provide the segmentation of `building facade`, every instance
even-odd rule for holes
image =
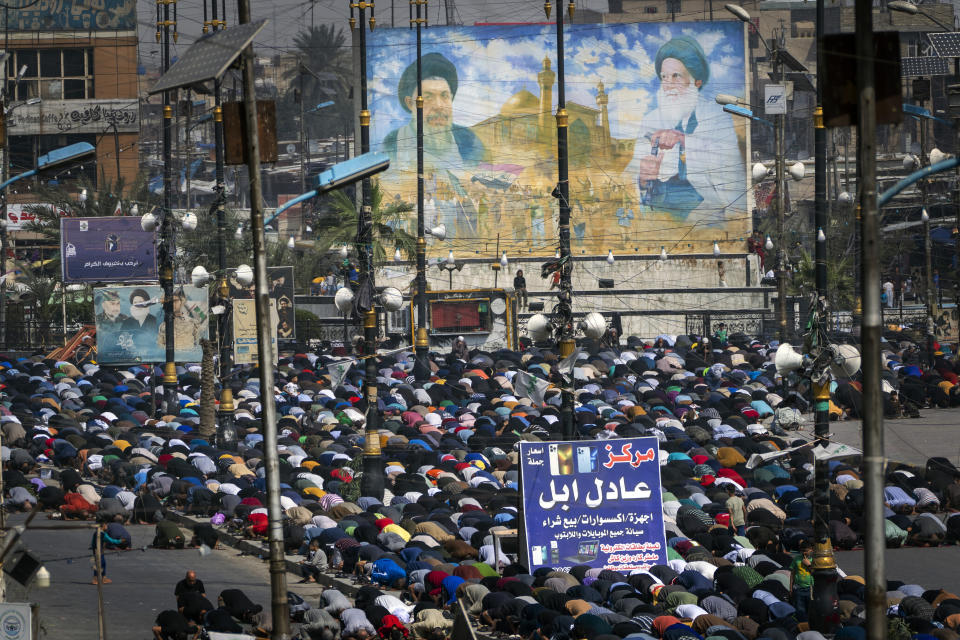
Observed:
[[[85,3],[78,0],[61,0],[57,11],[35,7],[7,10],[3,40],[6,53],[4,105],[9,172],[11,176],[35,167],[38,157],[56,148],[79,142],[87,142],[97,147],[96,161],[64,169],[59,175],[46,177],[67,185],[82,172],[93,185],[115,184],[118,177],[130,185],[139,173],[138,148],[140,124],[138,97],[136,14],[136,0],[102,0],[96,3]],[[10,203],[31,201],[25,186],[7,195]]]

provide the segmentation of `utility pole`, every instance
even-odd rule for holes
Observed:
[[[305,169],[306,171],[305,160],[305,125],[304,120],[305,116],[304,105],[304,92],[303,71],[298,58],[299,82],[299,90],[297,93],[299,105],[299,149],[300,147],[299,159],[300,193],[304,193],[306,190]]]
[[[0,193],[0,348],[6,349],[7,344],[6,297],[6,268],[8,248],[8,241],[7,190],[3,189]],[[8,180],[9,158],[8,150],[9,146],[6,122],[6,100],[0,97],[0,140],[2,140],[2,149],[0,149],[0,183],[4,183]],[[6,18],[6,7],[4,13]]]
[[[926,207],[927,201],[929,184],[927,179],[922,179],[919,184],[921,196],[921,214],[924,237],[924,250],[925,262],[923,287],[927,315],[925,325],[928,365],[932,368],[935,362],[934,349],[934,328],[935,302],[933,298],[932,267],[932,246],[930,234],[930,224],[929,215]],[[924,118],[918,120],[920,128],[920,167],[928,165],[928,158],[926,154],[928,121]]]
[[[185,117],[186,123],[184,133],[185,163],[184,176],[186,196],[186,207],[188,210],[192,208],[191,197],[192,190],[191,185],[192,155],[190,138],[191,132],[192,110],[193,106],[192,92],[189,88],[187,91],[186,112]]]
[[[560,357],[565,358],[572,354],[575,348],[575,341],[573,336],[572,293],[571,273],[572,269],[570,246],[570,217],[568,161],[568,143],[569,117],[565,107],[564,18],[562,9],[558,8],[556,19],[557,49],[557,110],[556,114],[557,136],[558,181],[554,194],[558,201],[558,237],[561,262],[560,271],[561,276],[558,295],[558,318],[554,319],[559,333],[557,337]],[[574,436],[573,411],[573,397],[568,391],[561,391],[561,408],[560,423],[562,439],[569,440]],[[574,0],[569,0],[567,7],[568,15],[572,21],[575,9]],[[544,6],[546,15],[549,20],[552,5],[548,0]]]
[[[821,349],[826,346],[820,342],[826,335],[826,329],[829,325],[829,307],[827,301],[827,256],[826,237],[828,192],[827,185],[827,135],[823,117],[823,100],[824,54],[823,47],[824,25],[824,0],[816,0],[816,60],[817,68],[816,105],[814,113],[815,179],[815,279],[816,291],[815,312],[818,323],[811,329],[817,332],[817,344]],[[815,460],[814,515],[815,546],[812,564],[814,582],[810,616],[811,628],[822,633],[832,633],[839,624],[837,586],[838,577],[829,528],[829,485],[827,462]],[[814,436],[820,446],[828,445],[829,424],[830,376],[823,370],[812,382],[815,416]]]
[[[163,214],[160,232],[161,239],[159,255],[160,265],[160,279],[164,296],[163,300],[165,351],[165,363],[162,380],[164,391],[165,412],[172,413],[177,401],[177,377],[175,359],[175,335],[173,301],[174,291],[174,240],[173,236],[171,156],[172,110],[169,91],[163,91],[162,143],[163,151]],[[157,0],[157,37],[160,41],[162,28],[162,61],[164,74],[168,71],[170,66],[170,26],[174,27],[173,36],[176,40],[176,0]],[[170,10],[173,4],[173,18],[171,21]]]
[[[872,1],[856,0],[855,8],[856,70],[858,97],[858,133],[857,138],[858,178],[862,249],[861,260],[863,308],[861,330],[863,385],[863,452],[865,495],[865,554],[866,636],[872,639],[884,639],[887,633],[883,480],[884,472],[884,443],[881,386],[881,337],[879,224],[876,177],[876,101]]]
[[[360,271],[360,284],[357,295],[357,313],[363,317],[364,331],[364,353],[359,355],[365,356],[365,372],[364,387],[367,406],[363,458],[363,475],[361,479],[361,495],[383,499],[385,481],[379,437],[379,421],[376,354],[378,334],[378,320],[374,302],[375,290],[375,274],[373,266],[373,240],[370,179],[365,177],[362,181],[362,196],[356,242],[356,246]],[[350,25],[352,30],[358,26],[353,11],[358,10],[359,23],[360,109],[359,115],[361,155],[370,151],[369,128],[371,115],[368,109],[367,87],[366,32],[366,10],[370,8],[369,27],[372,31],[376,23],[374,15],[374,1],[359,0],[355,2],[348,0],[350,11]]]
[[[221,394],[219,406],[221,434],[232,428],[234,407],[232,390],[225,381],[232,368],[232,355],[230,325],[232,307],[229,298],[226,250],[227,236],[225,207],[226,201],[224,170],[225,162],[221,80],[218,76],[214,82],[214,108],[213,112],[215,157],[215,197],[213,205],[216,217],[219,282],[218,293],[225,310],[218,323],[220,344],[219,375],[221,383]],[[225,29],[227,25],[224,5],[222,18],[218,17],[217,0],[211,0],[211,19],[207,21],[207,6],[204,0],[204,18],[203,33]],[[232,443],[235,439],[229,436],[228,440]]]
[[[785,164],[784,137],[785,115],[778,112],[775,117],[775,150],[777,202],[776,232],[777,238],[776,254],[777,306],[778,340],[782,343],[788,341],[786,304],[786,276],[784,242],[784,228],[786,200],[785,195]],[[783,85],[783,78],[782,65],[779,53],[782,46],[783,30],[782,25],[774,50],[774,73],[778,84]]]
[[[280,501],[279,455],[276,445],[277,438],[276,407],[270,394],[274,386],[274,371],[275,361],[269,295],[260,167],[260,152],[253,52],[252,42],[242,51],[243,108],[246,132],[245,141],[250,187],[251,230],[253,235],[254,269],[260,386],[271,400],[263,403],[262,420],[265,445],[264,454],[268,509],[268,533],[272,626],[271,639],[276,640],[289,640],[291,636],[287,595],[286,570],[282,524],[284,515]],[[250,0],[238,0],[238,20],[241,25],[250,22]]]
[[[431,374],[428,360],[429,342],[427,329],[426,262],[425,220],[424,203],[424,160],[422,70],[422,27],[426,27],[428,14],[427,5],[429,0],[410,0],[411,22],[416,29],[417,96],[416,100],[417,162],[417,209],[416,300],[417,322],[415,340],[415,351],[417,362],[415,372],[419,378],[427,378]],[[413,14],[414,5],[416,7],[414,19]]]

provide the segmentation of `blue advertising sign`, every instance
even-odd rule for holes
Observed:
[[[166,360],[165,324],[163,312],[163,291],[160,285],[116,286],[95,289],[95,317],[97,336],[97,360],[102,364],[160,363]],[[176,362],[200,362],[202,355],[201,340],[209,337],[208,289],[189,286],[176,286],[173,301],[175,358]]]
[[[38,2],[20,3],[24,8],[11,7],[6,21],[8,29],[12,31],[41,31],[64,30],[91,31],[111,30],[136,30],[136,0],[42,0]]]
[[[61,218],[61,260],[63,280],[67,282],[111,282],[154,281],[158,280],[155,240],[155,233],[142,230],[139,217]]]
[[[567,571],[576,564],[619,571],[646,570],[655,565],[667,563],[667,551],[663,520],[658,440],[654,437],[597,441],[549,442],[520,442],[520,462],[527,550],[531,573],[541,566]]]

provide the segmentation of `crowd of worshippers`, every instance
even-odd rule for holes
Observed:
[[[380,601],[387,615],[360,600],[333,613],[326,604],[303,611],[304,625],[334,632],[322,609],[335,619],[340,637],[351,638],[405,632],[427,637],[449,628],[451,603],[459,601],[488,629],[532,638],[665,637],[789,637],[805,624],[809,591],[806,546],[812,538],[812,460],[808,386],[778,375],[772,361],[777,346],[733,334],[707,357],[694,336],[666,336],[581,352],[563,380],[556,352],[546,349],[448,354],[431,354],[429,376],[415,376],[412,353],[394,353],[378,358],[378,406],[386,490],[383,500],[361,495],[358,477],[364,434],[363,366],[355,363],[341,379],[328,354],[299,354],[281,359],[275,377],[285,550],[302,554],[301,579],[316,582],[323,573],[356,578],[363,593],[398,599]],[[226,448],[200,432],[198,366],[178,367],[178,410],[151,416],[151,380],[159,379],[150,366],[104,367],[33,358],[0,359],[0,427],[3,433],[4,489],[7,508],[42,508],[59,517],[155,527],[157,547],[216,546],[225,527],[261,539],[267,531],[266,488],[259,377],[254,369],[240,369],[228,379],[237,401],[234,444]],[[518,442],[559,438],[560,385],[573,384],[576,438],[599,439],[653,436],[659,440],[663,507],[670,563],[627,575],[580,566],[564,572],[527,569],[493,548],[493,532],[517,527],[519,502]],[[890,464],[885,480],[886,539],[889,546],[954,544],[960,539],[960,473],[946,458],[931,458],[924,468]],[[884,404],[889,413],[909,402],[916,408],[953,403],[956,357],[939,345],[934,370],[917,363],[916,346],[887,343],[884,350]],[[960,601],[949,593],[891,582],[891,619],[916,631],[950,638],[960,622]],[[863,482],[857,457],[829,461],[831,537],[837,548],[854,548],[863,542]],[[848,575],[841,582],[841,611],[848,633],[857,634],[863,621],[863,581]],[[862,387],[857,376],[831,384],[831,413],[838,417],[860,416]],[[169,516],[172,511],[189,513],[204,521],[187,537]],[[554,384],[540,399],[528,396],[536,385],[513,385],[520,373]],[[748,458],[792,448],[790,454],[750,466]]]

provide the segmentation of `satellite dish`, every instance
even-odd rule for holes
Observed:
[[[584,333],[587,337],[595,340],[601,338],[606,329],[606,321],[603,315],[597,312],[590,312],[585,317],[581,325]]]
[[[381,303],[386,310],[392,312],[399,310],[403,304],[403,297],[401,292],[395,287],[385,287],[380,294],[380,299]],[[337,294],[339,297],[339,290]]]
[[[762,163],[758,163],[754,164],[752,170],[752,175],[754,182],[759,182],[763,180],[768,174],[768,170],[766,166]]]
[[[141,227],[144,231],[148,232],[152,232],[156,230],[157,224],[157,217],[152,213],[148,212],[141,217]]]
[[[252,268],[248,265],[242,264],[236,268],[235,277],[238,283],[242,286],[248,286],[253,283],[254,276]]]
[[[203,287],[209,283],[211,278],[209,272],[201,265],[194,268],[191,273],[191,281],[194,287],[198,288]]]
[[[182,228],[186,231],[193,231],[197,228],[198,224],[198,219],[196,215],[191,212],[187,212],[183,217],[181,222]]]
[[[805,174],[805,165],[801,162],[797,162],[790,166],[788,171],[791,177],[796,181],[802,180]]]
[[[860,370],[861,362],[861,357],[857,348],[851,345],[843,344],[830,346],[834,355],[830,367],[832,373],[835,378],[851,378]]]
[[[549,320],[542,314],[539,313],[534,315],[528,320],[527,331],[534,340],[541,340],[547,337],[549,330]]]
[[[342,287],[335,293],[335,305],[340,312],[345,315],[351,311],[354,298],[354,292],[348,287]]]
[[[804,358],[802,354],[796,352],[790,344],[784,343],[778,347],[774,361],[778,374],[784,375],[800,368],[803,364]]]
[[[439,224],[439,225],[428,230],[428,234],[440,241],[443,241],[446,237],[446,229],[444,224]]]

